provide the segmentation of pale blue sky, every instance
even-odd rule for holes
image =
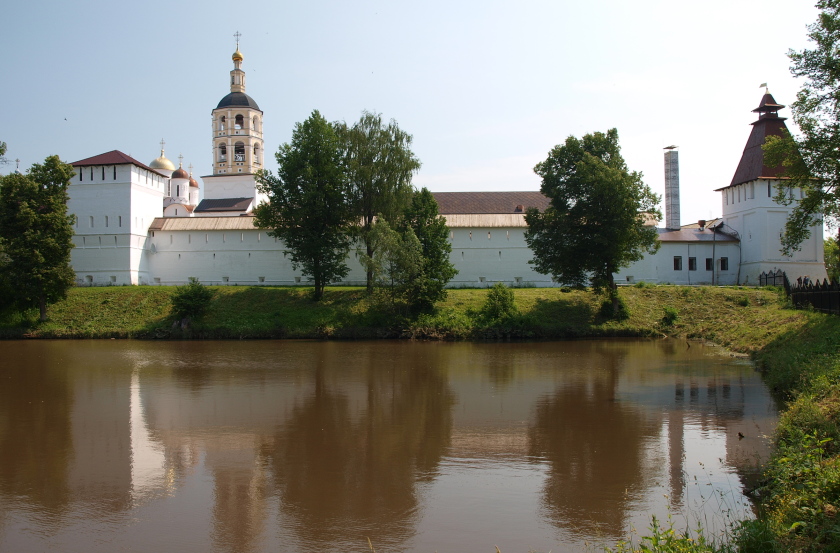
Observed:
[[[617,127],[628,167],[644,172],[646,182],[660,194],[664,189],[662,147],[675,143],[680,149],[683,224],[720,214],[720,199],[712,190],[729,184],[747,139],[765,81],[778,102],[789,106],[801,84],[790,76],[787,50],[806,47],[806,26],[816,19],[817,11],[808,0],[618,1],[426,1],[190,2],[32,1],[5,5],[0,47],[7,57],[0,102],[3,107],[0,139],[9,145],[8,158],[20,158],[22,169],[54,153],[69,162],[118,149],[147,164],[159,154],[159,140],[166,139],[166,155],[176,163],[180,152],[198,176],[211,172],[210,112],[228,91],[235,30],[240,32],[248,92],[265,112],[264,133],[267,155],[289,140],[294,125],[316,108],[329,120],[356,121],[363,109],[378,111],[414,136],[414,150],[424,165],[414,183],[438,191],[539,189],[532,167],[567,137]]]

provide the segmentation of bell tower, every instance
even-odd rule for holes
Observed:
[[[263,113],[255,101],[245,91],[245,73],[242,68],[243,56],[239,48],[240,32],[233,35],[236,39],[236,49],[232,56],[233,68],[230,72],[230,91],[212,111],[212,174],[203,177],[203,199],[195,209],[194,216],[239,215],[249,213],[259,203],[265,199],[257,190],[256,173],[263,168]]]
[[[234,67],[230,74],[230,93],[223,98],[212,112],[213,176],[252,174],[263,168],[263,149],[262,126],[263,113],[253,99],[245,93],[246,79],[242,64],[244,58],[239,49],[239,37],[242,35],[238,32],[234,35],[236,39],[236,49],[232,56]]]

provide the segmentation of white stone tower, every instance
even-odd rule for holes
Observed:
[[[768,136],[781,136],[788,131],[783,118],[777,113],[786,106],[778,104],[770,93],[766,90],[758,107],[751,111],[759,115],[752,125],[752,129],[735,174],[730,184],[716,190],[722,193],[722,211],[724,221],[729,228],[737,232],[741,246],[739,284],[757,285],[760,273],[782,269],[793,283],[800,276],[807,276],[814,281],[826,278],[823,247],[823,229],[821,223],[810,227],[811,235],[801,245],[800,249],[788,257],[781,253],[781,238],[788,218],[794,205],[802,198],[802,190],[788,186],[782,166],[770,167],[766,165],[762,146]],[[793,204],[785,205],[776,202],[773,198],[783,189]]]
[[[675,146],[668,146],[664,155],[665,193],[666,223],[666,228],[670,230],[678,230],[681,228],[680,205],[679,172],[678,152]]]

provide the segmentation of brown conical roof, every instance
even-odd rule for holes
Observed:
[[[778,111],[786,106],[778,104],[769,92],[763,96],[759,106],[752,111],[760,114],[758,120],[752,123],[752,129],[741,158],[730,185],[733,186],[761,178],[779,178],[784,172],[783,166],[767,167],[764,162],[764,153],[762,146],[768,136],[782,136],[788,131],[784,122],[786,118],[778,116]]]

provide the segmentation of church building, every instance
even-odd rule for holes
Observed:
[[[162,141],[160,156],[147,165],[116,150],[74,162],[76,173],[69,190],[68,210],[77,216],[72,261],[79,285],[172,285],[186,283],[192,276],[209,285],[305,285],[308,279],[293,268],[282,243],[254,225],[253,209],[268,198],[257,190],[255,173],[264,167],[263,112],[246,92],[243,56],[237,45],[230,74],[230,91],[211,112],[212,174],[201,177],[202,186],[180,163],[177,168],[165,155]],[[757,284],[760,272],[778,269],[786,271],[790,279],[808,275],[813,280],[824,278],[822,227],[816,225],[801,251],[790,257],[781,256],[779,237],[790,208],[773,202],[772,195],[785,184],[779,169],[765,167],[760,146],[767,135],[780,133],[786,127],[777,110],[782,109],[767,92],[755,112],[759,113],[732,184],[716,190],[722,194],[722,218],[680,226],[676,151],[666,152],[666,227],[659,229],[660,250],[616,274],[616,282],[631,284],[642,281],[679,284]],[[497,281],[516,286],[559,286],[550,276],[536,273],[528,262],[533,256],[524,239],[527,226],[523,215],[528,207],[547,208],[549,199],[535,191],[508,192],[434,192],[441,216],[446,219],[452,248],[451,260],[458,272],[449,286],[492,286]],[[363,285],[366,273],[352,252],[348,260],[350,272],[342,284]],[[795,200],[802,192],[793,188],[789,192]]]

